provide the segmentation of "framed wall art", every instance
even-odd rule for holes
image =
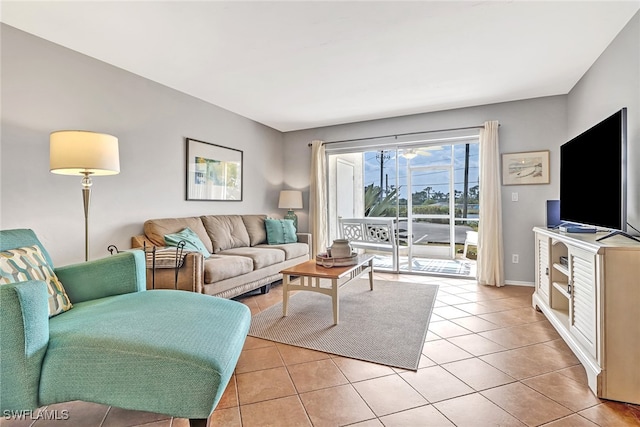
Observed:
[[[550,151],[546,150],[544,151],[537,151],[502,154],[502,173],[503,185],[550,184]]]
[[[197,140],[186,138],[186,200],[211,201],[242,201],[243,151]]]

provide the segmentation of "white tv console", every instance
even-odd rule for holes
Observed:
[[[600,242],[596,241],[602,234],[582,234],[566,233],[541,227],[535,227],[535,291],[532,298],[533,307],[542,311],[575,354],[586,370],[589,386],[598,397],[618,401],[640,404],[640,244],[623,236],[615,236]],[[566,266],[559,258],[566,257]]]

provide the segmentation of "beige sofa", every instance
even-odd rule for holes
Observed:
[[[185,257],[183,265],[178,270],[177,288],[227,298],[231,298],[259,288],[264,292],[268,292],[270,284],[282,278],[281,270],[310,259],[311,235],[307,233],[297,233],[298,242],[276,245],[267,245],[267,235],[264,221],[267,215],[208,215],[195,217],[154,219],[144,222],[144,235],[132,236],[132,248],[139,248],[145,245],[148,249],[154,246],[165,247],[164,235],[179,232],[188,227],[196,233],[207,249],[212,255],[206,260],[200,252],[189,252]],[[156,268],[155,272],[147,268],[147,288],[151,289],[153,280],[156,289],[176,287],[175,268]]]

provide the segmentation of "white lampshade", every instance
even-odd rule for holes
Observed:
[[[280,192],[278,208],[287,209],[303,209],[302,198],[302,192],[294,190],[284,190]]]
[[[85,131],[75,131],[57,131],[50,134],[50,171],[57,174],[70,175],[83,175],[88,172],[92,175],[111,175],[120,173],[118,139],[112,135]]]

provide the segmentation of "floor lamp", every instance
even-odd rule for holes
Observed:
[[[89,259],[89,229],[88,221],[92,180],[91,176],[119,174],[120,170],[119,161],[118,139],[111,135],[86,131],[72,131],[57,131],[50,134],[50,171],[55,174],[70,175],[82,175],[82,191],[84,206],[85,228],[85,262]]]

